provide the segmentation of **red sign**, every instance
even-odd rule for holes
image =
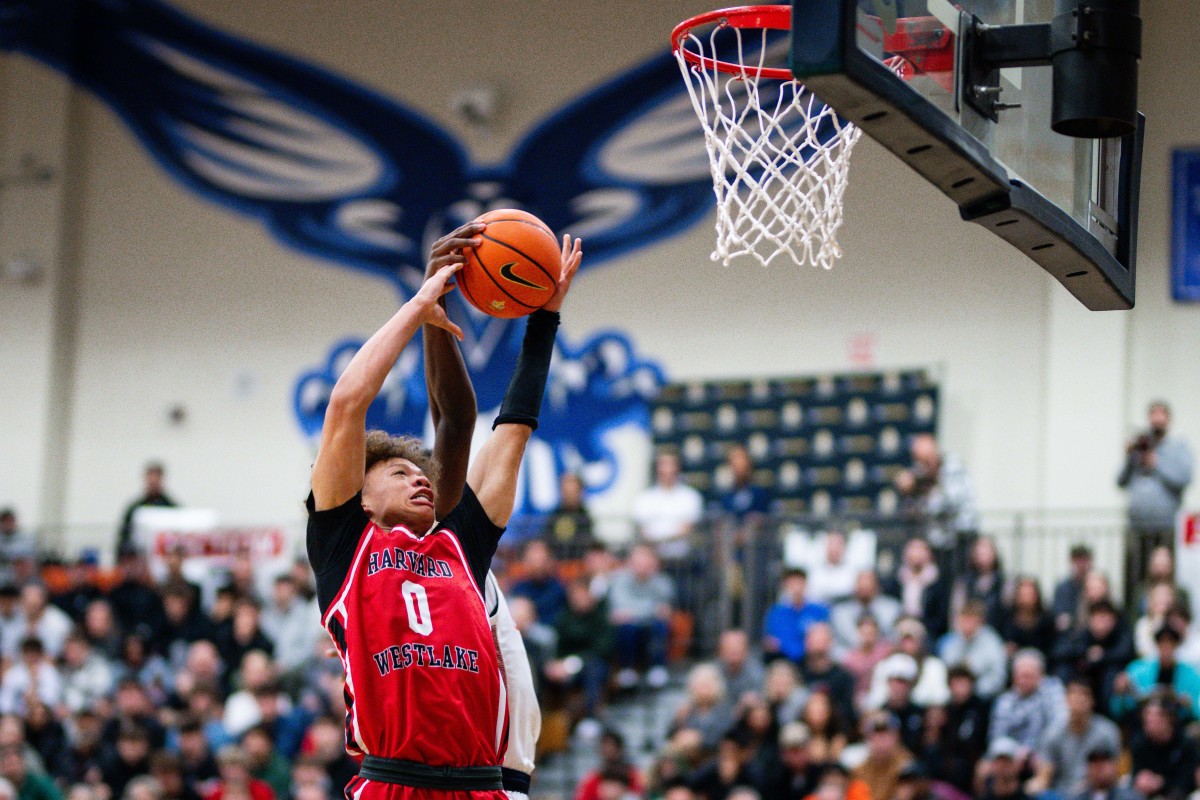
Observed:
[[[877,338],[877,334],[868,332],[853,335],[848,341],[848,358],[851,364],[861,368],[874,367]]]
[[[284,553],[285,535],[281,527],[258,527],[215,528],[207,531],[174,531],[168,530],[156,531],[153,535],[153,551],[156,556],[162,557],[177,549],[182,550],[186,558],[231,556],[248,551],[255,559],[277,558]]]
[[[1182,542],[1185,546],[1194,546],[1197,542],[1197,535],[1200,531],[1200,515],[1196,514],[1191,514],[1184,517],[1183,521]]]

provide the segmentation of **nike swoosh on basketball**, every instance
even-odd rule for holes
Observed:
[[[519,262],[508,262],[499,267],[498,272],[504,278],[516,284],[530,288],[541,290],[547,289],[548,287],[538,285],[514,273],[513,269]]]

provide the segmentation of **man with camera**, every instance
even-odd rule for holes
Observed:
[[[962,565],[960,554],[965,554],[973,541],[978,527],[978,520],[971,483],[963,463],[952,454],[942,452],[933,434],[919,434],[913,437],[910,447],[912,466],[895,474],[894,485],[901,498],[901,512],[913,523],[913,533],[927,541],[934,551],[942,574],[950,581]]]
[[[1125,463],[1118,479],[1118,485],[1129,492],[1128,525],[1126,543],[1126,597],[1133,597],[1131,589],[1144,573],[1149,554],[1156,546],[1165,545],[1173,550],[1175,521],[1186,489],[1192,478],[1193,458],[1190,448],[1180,437],[1169,435],[1171,416],[1170,407],[1164,401],[1155,401],[1147,408],[1148,428],[1127,442]]]

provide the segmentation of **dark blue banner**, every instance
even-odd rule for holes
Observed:
[[[1181,150],[1173,152],[1173,241],[1172,292],[1174,300],[1195,302],[1200,301],[1200,149]]]

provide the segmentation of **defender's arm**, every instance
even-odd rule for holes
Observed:
[[[547,378],[561,306],[582,258],[581,241],[563,236],[562,268],[555,293],[543,308],[529,316],[520,356],[495,424],[493,433],[478,454],[470,469],[468,481],[491,521],[498,526],[506,525],[513,510],[519,466],[529,439],[535,429]]]

